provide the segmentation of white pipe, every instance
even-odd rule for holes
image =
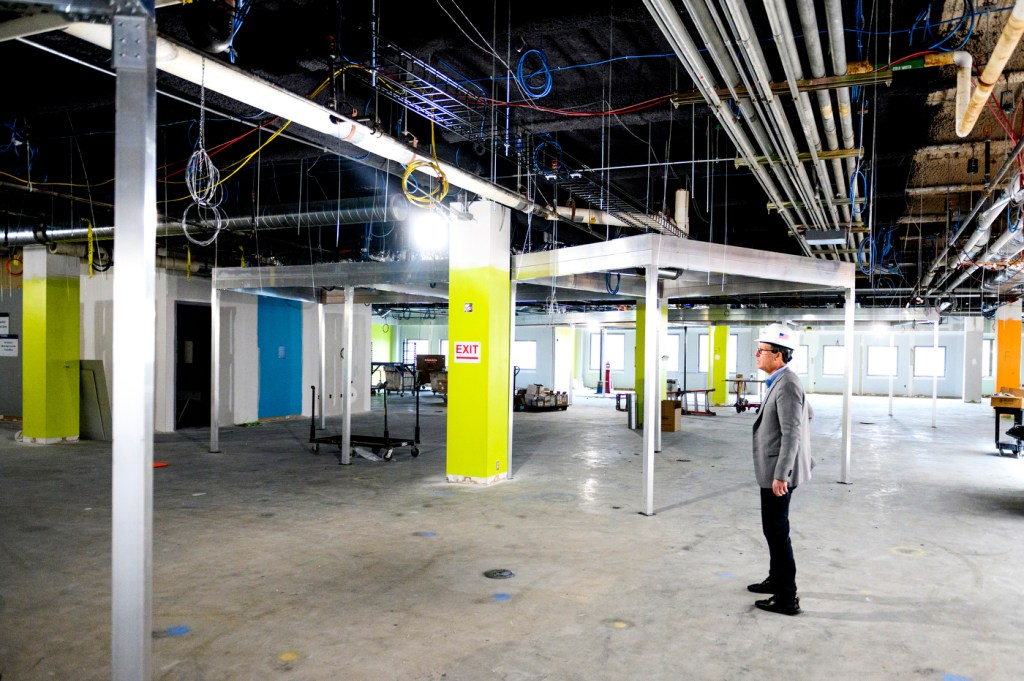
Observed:
[[[959,100],[961,92],[960,80],[958,71],[956,134],[962,138],[970,134],[1006,64],[1013,55],[1024,31],[1024,0],[1017,0],[988,62],[978,81],[978,85],[973,92],[962,116],[960,112],[961,104]]]
[[[375,155],[407,166],[415,162],[435,163],[431,157],[420,155],[397,140],[369,127],[340,115],[323,106],[297,94],[288,91],[162,37],[157,37],[157,69],[259,109],[272,113],[310,129],[349,143]],[[551,219],[551,212],[517,194],[492,184],[445,162],[439,161],[437,165],[450,184],[513,209]],[[111,49],[111,27],[99,24],[75,23],[63,29],[68,33],[93,44]],[[423,165],[418,170],[429,176],[437,176],[429,165]]]
[[[688,218],[690,194],[688,190],[684,189],[678,189],[675,193],[675,217],[676,225],[682,233],[684,237],[689,238],[689,218]]]

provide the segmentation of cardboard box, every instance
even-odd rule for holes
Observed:
[[[661,400],[661,430],[664,432],[676,432],[681,431],[682,402],[674,400]]]
[[[991,407],[1015,408],[1019,409],[1024,407],[1024,389],[1002,387],[999,392],[991,397]]]

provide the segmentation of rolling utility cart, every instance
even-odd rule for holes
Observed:
[[[1006,453],[1020,458],[1024,451],[1024,445],[1022,441],[1024,437],[1024,428],[1021,427],[1024,410],[1024,390],[1002,387],[999,393],[993,395],[990,400],[995,415],[995,447],[1000,455]],[[1012,443],[1001,439],[1001,432],[1013,438]]]
[[[733,405],[738,413],[741,413],[748,409],[759,409],[762,401],[763,386],[765,381],[752,378],[747,378],[737,375],[737,378],[726,379],[727,383],[735,383],[736,403]],[[756,402],[750,401],[746,396],[748,386],[757,385],[758,394]]]
[[[411,456],[415,458],[419,455],[420,434],[419,413],[419,389],[414,390],[416,408],[415,432],[413,438],[399,438],[391,437],[388,426],[387,389],[383,391],[384,413],[384,425],[383,436],[367,435],[352,433],[350,438],[351,454],[360,455],[356,448],[361,447],[369,449],[373,454],[378,455],[386,461],[391,461],[396,447],[411,447]],[[336,445],[339,451],[336,456],[341,464],[342,458],[343,434],[316,436],[316,386],[311,386],[312,396],[312,413],[309,442],[314,453],[319,454],[320,444]]]

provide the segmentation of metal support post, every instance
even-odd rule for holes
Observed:
[[[325,306],[323,302],[317,302],[318,339],[319,358],[318,389],[318,399],[320,422],[320,430],[326,429],[326,417],[325,410],[326,402],[324,398],[324,393],[326,382],[326,331]]]
[[[220,306],[222,293],[216,286],[215,280],[211,285],[211,393],[210,434],[209,453],[219,453],[220,371]]]
[[[845,362],[842,423],[841,473],[840,482],[844,484],[850,484],[851,431],[852,423],[851,401],[853,382],[854,338],[855,303],[855,290],[853,287],[846,289],[844,311],[844,336]]]
[[[113,355],[118,360],[113,376],[111,639],[113,681],[138,681],[151,678],[152,609],[152,500],[155,342],[156,148],[155,132],[156,88],[155,58],[156,30],[152,0],[137,16],[114,15],[112,59],[116,74],[115,192],[114,222],[116,230],[113,317]]]
[[[343,411],[342,428],[342,451],[340,463],[346,465],[351,464],[351,420],[352,398],[352,352],[354,319],[354,288],[350,286],[344,288],[344,305],[343,330],[344,344],[342,348],[342,379],[341,406]]]
[[[654,516],[654,476],[653,467],[657,437],[660,430],[660,410],[658,378],[659,374],[657,351],[657,333],[660,317],[658,309],[658,262],[652,262],[645,270],[646,285],[644,327],[644,413],[643,436],[642,473],[644,493],[643,515]]]

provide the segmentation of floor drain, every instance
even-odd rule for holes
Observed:
[[[506,569],[491,569],[493,570],[488,570],[483,573],[485,577],[492,579],[505,579],[513,577],[514,573],[510,570]]]

